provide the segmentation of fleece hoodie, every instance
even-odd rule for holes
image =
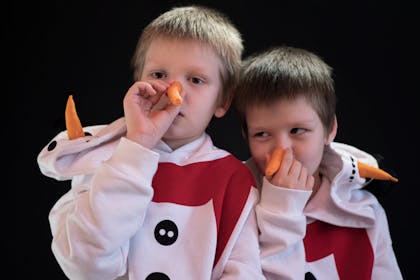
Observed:
[[[350,145],[335,142],[326,147],[320,169],[322,176],[321,187],[308,203],[311,192],[274,186],[258,171],[255,162],[250,158],[246,163],[254,174],[261,193],[260,203],[256,206],[257,220],[261,232],[260,243],[263,271],[268,279],[320,279],[324,280],[347,279],[389,279],[396,280],[402,277],[393,249],[385,211],[374,195],[362,188],[370,182],[358,175],[357,162],[361,161],[377,167],[377,162],[372,156]]]
[[[90,135],[69,141],[65,131],[58,134],[38,155],[38,162],[41,172],[46,176],[60,180],[71,180],[71,189],[56,202],[49,214],[49,218],[52,235],[52,250],[65,275],[71,279],[114,279],[122,276],[131,279],[263,279],[260,263],[257,228],[254,207],[258,199],[258,193],[252,174],[246,166],[227,152],[214,146],[209,136],[205,133],[198,139],[174,151],[162,141],[152,151],[125,138],[126,128],[124,118],[107,125],[85,127],[84,131]]]

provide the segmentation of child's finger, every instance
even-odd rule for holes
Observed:
[[[310,175],[308,176],[307,177],[305,187],[306,190],[312,190],[315,182],[314,176]]]
[[[308,169],[303,166],[301,166],[301,168],[300,173],[298,178],[298,182],[302,182],[301,183],[302,188],[299,189],[308,190],[312,190],[314,182],[314,178],[312,175],[308,175]]]
[[[295,161],[294,157],[293,152],[290,148],[286,148],[288,149],[283,150],[283,155],[279,169],[278,168],[277,173],[281,174],[283,176],[289,176],[290,170],[294,161]]]
[[[298,181],[302,171],[302,164],[298,161],[295,159],[294,159],[291,166],[289,170],[289,176],[296,178]]]
[[[308,176],[308,172],[306,168],[299,162],[300,166],[299,174],[298,179],[298,181],[302,182],[306,182],[306,180]]]
[[[161,96],[166,89],[168,84],[155,81],[137,81],[130,87],[124,99],[124,104],[136,104],[141,107],[145,109],[150,110],[159,100]]]

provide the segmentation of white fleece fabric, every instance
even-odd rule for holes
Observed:
[[[65,132],[60,133],[38,154],[38,162],[41,172],[45,175],[58,180],[71,180],[71,189],[56,202],[49,214],[52,237],[52,250],[65,275],[71,279],[115,279],[120,277],[134,279],[264,279],[260,263],[257,228],[254,207],[258,199],[258,192],[252,174],[246,166],[227,152],[214,146],[209,136],[205,134],[195,141],[173,151],[162,141],[151,151],[123,137],[126,131],[124,118],[110,124],[83,128],[92,135],[69,141]]]
[[[374,195],[362,188],[369,182],[358,175],[357,162],[361,161],[377,167],[377,162],[372,156],[350,145],[335,142],[326,147],[320,169],[323,176],[320,189],[307,204],[311,191],[296,190],[274,186],[258,171],[254,161],[250,159],[245,163],[253,172],[261,193],[260,202],[256,205],[257,221],[260,231],[260,246],[263,271],[267,279],[335,279],[403,279],[393,249],[385,211]]]

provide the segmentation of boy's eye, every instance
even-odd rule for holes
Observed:
[[[302,128],[292,128],[290,131],[291,134],[301,134],[305,132],[306,131],[307,131],[306,129]]]
[[[156,79],[162,79],[166,77],[166,74],[162,72],[155,72],[151,74],[152,77]]]
[[[262,131],[262,132],[255,133],[254,136],[255,137],[266,137],[270,135],[266,132]]]
[[[204,83],[204,80],[196,77],[192,77],[194,78],[191,78],[191,82],[195,84],[199,84]]]

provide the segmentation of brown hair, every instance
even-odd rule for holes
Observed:
[[[247,130],[245,115],[247,108],[256,105],[267,105],[280,99],[294,99],[303,95],[310,104],[311,104],[321,120],[327,133],[331,130],[335,117],[336,99],[334,87],[334,82],[332,78],[332,68],[328,65],[318,56],[306,50],[287,46],[281,46],[272,48],[250,56],[244,60],[240,76],[240,81],[235,91],[235,105],[243,130],[245,137]]]

